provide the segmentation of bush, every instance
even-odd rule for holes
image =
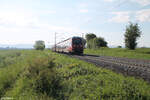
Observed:
[[[41,40],[39,40],[35,42],[34,48],[37,50],[44,50],[45,48],[45,42]]]
[[[122,48],[122,46],[118,46],[117,48]]]
[[[34,59],[33,62],[30,63],[26,73],[25,76],[30,79],[33,80],[31,85],[34,90],[39,94],[46,94],[47,96],[54,97],[54,98],[58,97],[58,89],[60,89],[61,88],[59,84],[59,76],[58,76],[54,67],[55,67],[55,63],[54,63],[52,58],[46,57],[41,57]]]

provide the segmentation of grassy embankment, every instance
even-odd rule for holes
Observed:
[[[122,48],[101,48],[99,49],[85,49],[84,53],[87,54],[101,55],[106,56],[122,57],[130,58],[145,59],[150,59],[150,48],[139,48],[135,50],[130,50]]]
[[[121,74],[117,74],[109,70],[104,69],[95,67],[95,65],[76,59],[65,56],[59,54],[53,53],[50,51],[39,51],[29,50],[25,51],[15,51],[21,55],[15,57],[17,58],[16,62],[0,68],[0,97],[12,97],[17,100],[54,100],[60,100],[64,99],[73,100],[102,100],[150,100],[150,85],[142,80],[138,80],[132,77],[125,77]]]

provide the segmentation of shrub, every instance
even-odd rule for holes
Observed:
[[[37,50],[44,50],[45,48],[45,42],[41,40],[39,40],[35,42],[34,48]]]
[[[33,80],[31,85],[34,90],[38,93],[40,94],[42,94],[40,93],[45,94],[49,96],[56,97],[54,98],[58,97],[58,93],[57,93],[60,88],[61,88],[59,84],[59,76],[58,76],[54,67],[56,66],[52,58],[48,57],[39,57],[35,59],[34,58],[33,62],[30,63],[26,73],[25,76],[30,79]]]
[[[117,48],[122,48],[122,46],[118,46]]]

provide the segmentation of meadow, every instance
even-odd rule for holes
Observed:
[[[85,49],[84,53],[86,54],[90,54],[99,55],[106,56],[121,57],[129,58],[144,59],[150,59],[150,48],[138,48],[134,50],[131,50],[123,48],[101,48],[97,49]]]
[[[13,51],[9,50],[4,51],[0,51],[1,64],[0,67],[0,98],[10,97],[16,100],[85,100],[83,99],[90,100],[150,100],[150,84],[146,82],[141,79],[136,79],[133,77],[129,77],[121,75],[106,69],[96,67],[94,64],[89,63],[73,58],[60,54],[55,53],[48,50],[43,51],[27,50],[15,50]],[[12,62],[8,64],[7,62]]]

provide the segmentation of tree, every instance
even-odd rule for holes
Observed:
[[[93,47],[93,39],[89,39],[91,40],[87,41],[87,48],[92,49]]]
[[[92,39],[96,38],[96,35],[92,33],[87,33],[89,34],[86,34],[87,48],[91,49],[92,47],[92,41],[93,43]]]
[[[137,44],[137,39],[141,36],[141,32],[139,27],[137,23],[133,24],[134,23],[130,23],[130,25],[126,27],[126,31],[124,35],[125,37],[125,44],[126,48],[133,50],[136,48]]]
[[[82,42],[85,49],[86,42],[87,41],[83,38],[82,37]]]
[[[45,42],[41,40],[39,40],[35,42],[34,48],[37,50],[44,50],[45,48]]]
[[[107,47],[107,43],[104,38],[100,37],[98,37],[94,34],[93,33],[90,33],[86,34],[87,48],[92,49],[102,47]]]
[[[94,38],[93,41],[93,48],[94,48],[107,47],[107,42],[103,39],[105,38],[99,37],[96,38]]]
[[[86,33],[86,40],[88,41],[94,38],[96,38],[96,35],[92,33],[88,33],[87,35]]]
[[[119,45],[118,47],[117,45],[117,48],[121,48],[123,47]]]

